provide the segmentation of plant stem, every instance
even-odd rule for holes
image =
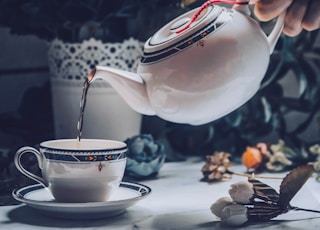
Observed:
[[[282,180],[284,178],[280,177],[276,177],[264,176],[255,175],[253,172],[252,174],[240,173],[229,171],[228,172],[235,175],[242,176],[250,178],[254,178],[267,179],[278,179]]]
[[[294,207],[290,207],[290,210],[299,211],[304,211],[309,212],[320,213],[320,210],[305,209],[304,208]]]

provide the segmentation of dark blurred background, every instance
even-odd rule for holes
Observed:
[[[0,205],[14,202],[11,197],[12,189],[27,183],[16,170],[12,162],[16,150],[25,145],[36,146],[42,141],[64,136],[63,132],[58,135],[55,125],[52,90],[52,74],[49,67],[48,52],[53,40],[58,39],[61,44],[74,44],[70,47],[93,38],[104,43],[119,43],[131,38],[141,42],[141,44],[163,25],[179,15],[202,4],[204,0],[120,0],[114,1],[92,0],[0,0],[0,194],[7,198],[1,200]],[[260,89],[254,97],[239,109],[220,119],[205,125],[195,126],[169,123],[155,116],[142,116],[136,134],[151,134],[155,141],[165,145],[166,161],[180,161],[189,156],[199,156],[204,157],[218,151],[230,152],[234,159],[238,159],[247,146],[253,146],[260,142],[275,144],[280,138],[294,153],[289,158],[298,165],[309,161],[308,145],[319,143],[320,118],[319,114],[320,104],[320,44],[319,31],[309,32],[303,31],[299,36],[292,38],[282,35],[273,54],[270,58],[270,65]],[[81,83],[88,73],[81,69],[83,76],[68,74],[65,80],[79,79],[77,86],[81,91]],[[91,54],[83,59],[92,67],[99,62],[90,59],[90,55],[95,56],[96,52],[92,49]],[[62,112],[68,113],[70,107],[76,107],[75,112],[77,117],[80,98],[78,95],[75,102]],[[274,25],[274,21],[259,24],[267,32]],[[36,170],[38,170],[35,159],[30,158],[27,163]],[[81,72],[76,62],[72,69],[76,72]],[[108,56],[108,52],[99,57],[105,60]],[[104,104],[99,102],[96,106],[104,107]],[[69,121],[72,128],[76,121]],[[56,66],[60,66],[61,62],[57,59]],[[65,103],[64,97],[57,102]],[[66,98],[73,94],[67,91]],[[70,138],[76,137],[64,135]]]

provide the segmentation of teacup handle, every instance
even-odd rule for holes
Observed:
[[[17,151],[15,155],[14,162],[17,168],[21,173],[30,178],[38,182],[46,187],[48,186],[48,184],[44,179],[44,178],[38,176],[30,172],[24,168],[21,162],[21,157],[26,153],[31,153],[35,155],[37,159],[39,168],[42,170],[43,168],[43,161],[44,157],[43,154],[34,148],[32,147],[22,147]]]

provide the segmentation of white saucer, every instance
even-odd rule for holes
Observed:
[[[39,210],[43,213],[51,216],[70,219],[89,219],[107,217],[118,215],[125,211],[129,207],[133,205],[140,200],[144,198],[151,193],[151,189],[144,185],[132,182],[121,182],[119,187],[113,194],[109,201],[103,202],[74,203],[63,203],[55,201],[50,191],[46,188],[39,184],[29,186],[14,190],[12,195],[17,200],[35,209]]]

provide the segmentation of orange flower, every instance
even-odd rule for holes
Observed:
[[[259,167],[262,162],[263,158],[261,151],[256,147],[247,147],[245,152],[243,153],[242,158],[242,163],[246,166],[248,170],[251,169],[255,169]]]

